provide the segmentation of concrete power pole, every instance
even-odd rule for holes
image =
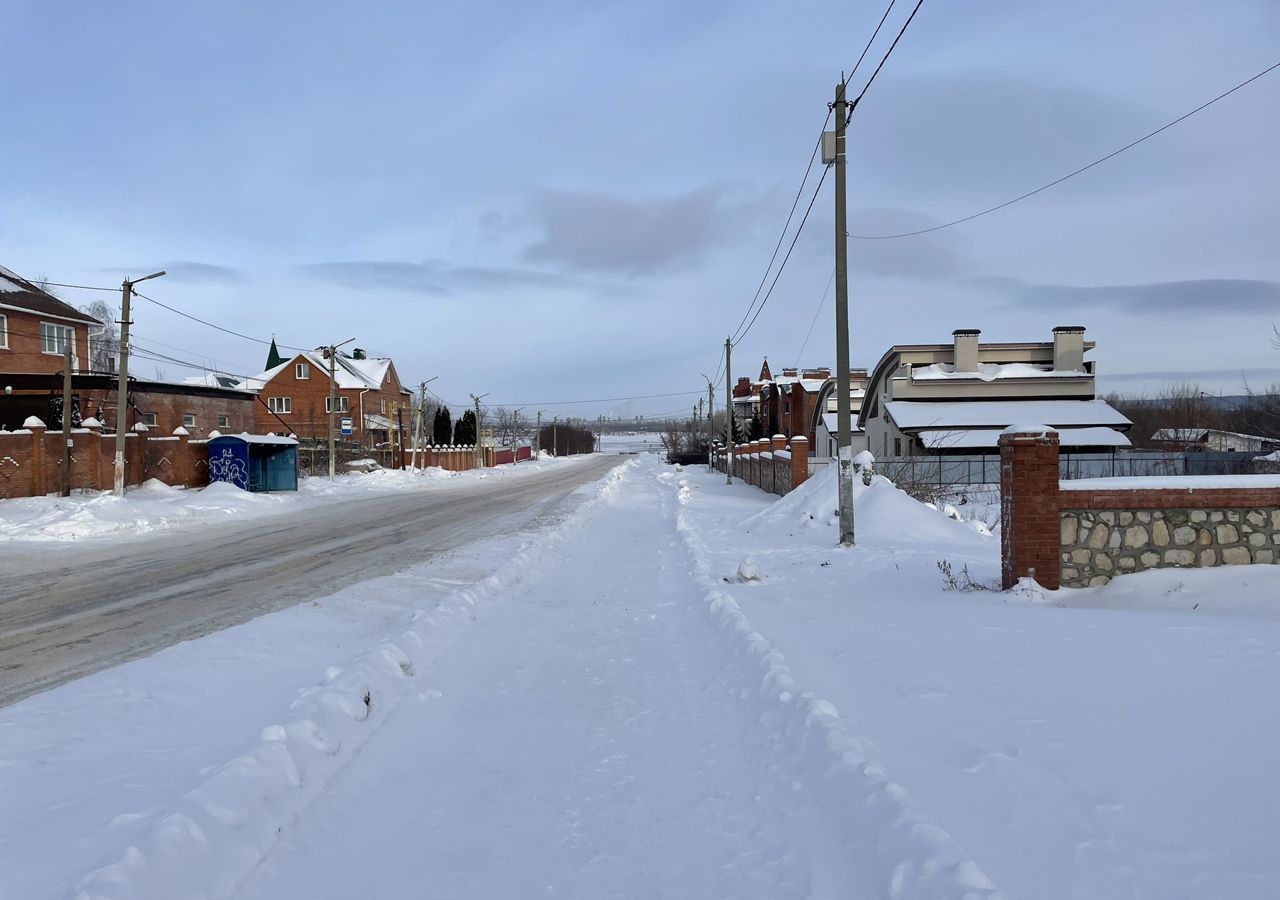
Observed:
[[[329,375],[330,384],[329,397],[328,430],[328,477],[331,482],[336,478],[336,449],[335,418],[337,402],[336,381],[336,356],[337,346],[331,344],[328,349]]]
[[[134,284],[166,275],[164,270],[135,280],[124,279],[122,283],[122,311],[118,374],[116,432],[113,479],[113,496],[124,497],[126,468],[125,453],[125,439],[128,428],[128,358],[130,350],[131,300]]]
[[[838,443],[838,483],[840,546],[854,546],[854,526],[851,429],[849,321],[848,306],[847,237],[846,210],[846,111],[845,84],[843,79],[836,89],[833,107],[835,118],[835,145],[834,149],[835,187],[836,335],[836,374]]]
[[[535,451],[534,458],[536,459],[540,457],[540,446],[541,420],[542,412],[540,409],[537,413],[537,424],[535,432]]]
[[[714,388],[708,379],[707,414],[708,469],[708,473],[712,472],[714,463],[713,448],[713,427],[714,405]]]
[[[726,338],[725,345],[726,412],[726,483],[732,484],[734,461],[733,419],[731,353],[732,343],[730,338]]]
[[[488,393],[478,396],[472,393],[468,396],[474,401],[475,407],[475,440],[476,468],[484,468],[483,455],[483,448],[481,438],[481,415],[480,400],[488,396]]]
[[[62,435],[63,439],[62,454],[62,464],[60,493],[61,497],[69,497],[71,490],[71,451],[72,441],[71,437],[72,389],[72,342],[68,342],[65,349],[64,362],[62,420]]]

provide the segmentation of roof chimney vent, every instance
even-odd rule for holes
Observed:
[[[1084,334],[1086,329],[1082,326],[1058,326],[1053,329],[1053,370],[1058,371],[1084,371]]]
[[[364,360],[367,358],[365,350],[362,348],[353,348],[352,357],[355,360]]]
[[[954,371],[966,373],[978,372],[979,341],[981,332],[977,329],[958,329],[953,331],[954,345]]]

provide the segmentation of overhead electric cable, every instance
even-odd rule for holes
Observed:
[[[850,238],[861,240],[889,240],[927,234],[968,222],[998,211],[1054,187],[1107,161],[1175,126],[1280,67],[1280,61],[1270,66],[1197,107],[1131,142],[1079,168],[1034,189],[999,204],[960,218],[931,227],[901,233],[877,235],[849,234]]]

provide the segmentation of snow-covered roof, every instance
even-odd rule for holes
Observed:
[[[822,415],[821,419],[824,427],[830,434],[835,435],[838,429],[838,414],[835,412],[827,412]],[[861,433],[862,429],[858,425],[856,412],[851,417],[851,433]]]
[[[391,358],[374,358],[356,359],[337,354],[334,363],[336,385],[341,389],[364,389],[375,390],[380,388],[386,378],[391,362]],[[296,355],[280,365],[247,379],[242,386],[252,390],[260,390],[276,376],[295,363]],[[299,354],[320,377],[327,377],[330,362],[318,351],[305,351]]]
[[[203,375],[183,377],[180,383],[186,385],[211,387],[216,388],[243,388],[241,380],[235,376],[214,372],[207,372]]]
[[[1039,365],[1027,363],[978,363],[978,371],[957,371],[954,365],[946,363],[936,363],[928,365],[911,367],[910,375],[913,380],[979,380],[988,382],[997,380],[1057,377],[1085,377],[1088,373],[1078,370],[1058,370],[1048,365]]]
[[[995,428],[981,429],[951,430],[921,430],[918,434],[925,446],[930,449],[971,449],[996,447],[1002,430]],[[1056,428],[1061,447],[1099,446],[1108,447],[1131,447],[1131,442],[1127,437],[1114,429],[1105,427]]]
[[[241,434],[223,435],[210,439],[210,441],[233,439],[252,444],[297,445],[299,441],[286,437],[278,436],[273,434],[261,435],[242,433]]]
[[[884,407],[900,429],[958,430],[972,428],[1003,428],[1016,422],[1042,422],[1056,428],[1067,426],[1131,426],[1131,421],[1103,400],[1027,400],[931,402],[913,401],[887,401]]]
[[[366,414],[364,417],[364,428],[368,430],[390,430],[392,426],[390,421],[387,417],[375,414]]]
[[[49,293],[38,285],[25,279],[0,265],[0,306],[37,313],[42,315],[94,325],[101,325],[99,321]]]

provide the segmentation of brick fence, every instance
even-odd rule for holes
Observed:
[[[42,424],[29,423],[29,427],[0,433],[0,499],[35,496],[59,492],[62,482],[62,449],[64,440],[71,440],[71,489],[76,490],[111,490],[114,482],[115,434],[103,432],[101,426],[91,419],[85,428],[72,429],[68,436],[58,431],[51,432]],[[152,438],[142,431],[126,434],[126,485],[137,485],[154,478],[174,486],[199,487],[208,483],[207,459],[204,440],[192,440],[181,428],[176,435]]]
[[[744,481],[770,493],[784,495],[808,479],[808,439],[803,436],[794,437],[789,448],[784,435],[774,435],[772,439],[762,439],[734,447],[733,473]],[[728,452],[722,448],[714,451],[715,468],[724,473],[728,464]]]
[[[1167,479],[1152,476],[1150,488],[1134,486],[1134,479],[1097,479],[1062,483],[1058,476],[1059,439],[1055,431],[1027,431],[1005,434],[1000,437],[1002,582],[1006,590],[1024,576],[1032,576],[1045,588],[1097,586],[1120,574],[1154,568],[1280,563],[1280,480],[1270,475],[1211,476]]]

